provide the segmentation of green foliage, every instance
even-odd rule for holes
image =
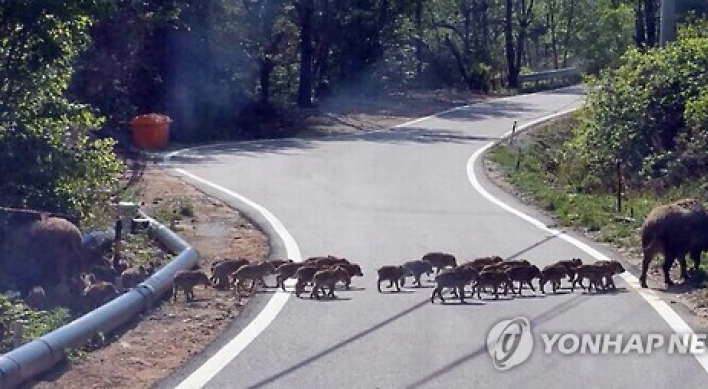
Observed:
[[[621,57],[627,49],[631,47],[634,23],[633,4],[625,2],[620,3],[610,0],[579,2],[579,8],[576,12],[580,15],[575,28],[576,34],[575,45],[571,48],[579,59],[581,68],[589,74],[599,74],[601,70],[610,67],[616,67],[619,63]]]
[[[74,103],[67,99],[64,94],[72,74],[73,62],[76,56],[87,44],[89,38],[86,32],[91,20],[92,2],[77,1],[68,3],[31,1],[20,4],[16,2],[3,3],[0,15],[4,33],[0,39],[0,60],[5,65],[0,68],[0,176],[4,177],[0,185],[0,203],[5,206],[38,208],[45,210],[67,212],[88,216],[92,205],[100,195],[99,190],[113,190],[122,166],[112,152],[113,143],[107,140],[93,141],[90,131],[102,123],[87,106]]]
[[[48,311],[38,311],[28,308],[25,304],[20,301],[14,301],[9,299],[4,295],[0,295],[0,321],[5,327],[9,331],[13,322],[17,322],[23,324],[24,338],[26,342],[42,336],[68,323],[71,319],[69,312],[65,309],[61,308]],[[0,353],[4,353],[12,350],[12,336],[5,336],[0,341]]]
[[[663,187],[672,186],[687,178],[699,178],[706,172],[702,156],[705,144],[705,117],[703,113],[706,106],[705,94],[708,86],[708,74],[704,71],[708,66],[708,38],[692,38],[681,40],[664,48],[645,51],[631,50],[623,58],[623,63],[620,68],[608,72],[593,82],[584,111],[584,121],[574,141],[595,177],[604,177],[603,184],[607,187],[619,160],[625,177],[634,188],[652,183]]]
[[[677,40],[682,40],[694,38],[708,38],[708,19],[699,17],[694,14],[686,15],[686,21],[678,26]],[[706,6],[708,7],[708,3]]]
[[[623,198],[623,209],[618,212],[616,192],[598,191],[596,186],[587,175],[587,169],[571,147],[580,118],[574,114],[545,125],[533,131],[523,143],[521,153],[514,147],[502,144],[494,148],[488,157],[503,167],[513,185],[532,199],[534,203],[553,214],[561,225],[573,227],[593,233],[597,240],[625,244],[635,248],[637,236],[636,231],[642,221],[654,205],[662,200],[634,193],[634,197],[626,198],[626,192]],[[518,166],[516,160],[521,156]]]
[[[11,60],[0,71],[8,82],[0,100],[23,96],[26,112],[87,112],[84,107],[53,99],[54,109],[45,101],[47,96],[61,96],[68,86],[71,97],[90,106],[106,119],[105,128],[127,130],[127,122],[138,113],[161,112],[173,118],[171,135],[174,140],[240,139],[291,135],[282,128],[292,123],[281,120],[297,97],[301,72],[307,73],[313,90],[325,95],[366,95],[415,87],[462,87],[485,91],[503,88],[502,81],[508,79],[503,31],[506,3],[477,0],[320,0],[316,1],[258,0],[240,1],[216,0],[191,1],[175,0],[154,2],[133,0],[48,2],[36,0],[1,5],[3,49]],[[521,65],[537,71],[554,66],[578,66],[593,74],[617,65],[622,54],[633,44],[636,2],[608,0],[514,0],[510,2],[512,35]],[[313,6],[311,72],[301,69],[302,16],[297,7],[306,4]],[[97,125],[95,117],[86,117],[92,128]],[[36,99],[40,90],[45,94],[43,99]],[[42,100],[41,107],[29,107]]]
[[[516,165],[518,150],[503,143],[492,149],[488,157],[502,166],[508,177],[515,187],[534,203],[551,212],[560,224],[589,232],[598,241],[611,243],[625,250],[641,255],[641,246],[639,230],[642,222],[653,208],[660,204],[687,197],[704,198],[708,185],[707,180],[686,181],[658,195],[652,188],[638,188],[630,192],[623,192],[621,211],[617,209],[617,193],[609,193],[605,190],[580,191],[574,188],[584,180],[580,177],[565,177],[560,172],[568,170],[575,164],[573,159],[559,157],[559,150],[569,148],[577,134],[573,129],[578,125],[578,117],[569,116],[535,129],[527,134],[528,138],[521,142],[523,152],[521,162]],[[693,287],[707,287],[706,266],[703,262],[700,272],[690,281]],[[660,263],[655,263],[655,267],[660,267]]]

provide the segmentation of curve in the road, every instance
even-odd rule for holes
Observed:
[[[276,317],[286,303],[291,294],[277,290],[259,314],[243,330],[183,381],[177,388],[179,389],[200,388],[205,384],[254,340]],[[268,209],[241,195],[221,186],[201,178],[182,169],[174,169],[178,173],[188,177],[222,193],[245,203],[263,216],[283,241],[288,258],[298,261],[302,260],[299,248],[295,240],[280,220],[275,217]],[[169,154],[165,159],[169,161]]]
[[[523,220],[528,222],[552,236],[557,237],[575,246],[597,260],[611,260],[607,256],[588,245],[558,230],[550,228],[540,221],[514,208],[495,197],[485,190],[477,178],[474,167],[479,157],[498,142],[490,142],[475,152],[469,159],[467,165],[467,172],[469,180],[474,189],[489,201]],[[647,288],[641,288],[639,281],[634,275],[626,271],[619,276],[638,293],[677,334],[688,334],[695,335],[693,329],[662,299],[653,291]],[[517,130],[521,132],[546,121],[573,111],[572,109],[567,111],[556,113],[527,123]],[[693,353],[694,356],[706,372],[708,372],[708,353]],[[510,132],[501,137],[503,139],[508,138],[511,134]]]

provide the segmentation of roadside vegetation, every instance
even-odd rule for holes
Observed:
[[[605,72],[601,77],[588,80],[588,97],[586,105],[578,111],[523,135],[512,143],[506,140],[492,150],[489,159],[501,165],[516,188],[555,216],[560,224],[586,231],[598,240],[612,243],[636,253],[641,253],[638,231],[644,218],[655,205],[687,197],[695,197],[705,202],[708,198],[708,77],[704,70],[708,64],[708,37],[705,21],[681,28],[679,41],[664,48],[645,50],[632,50],[626,53],[617,69]]]

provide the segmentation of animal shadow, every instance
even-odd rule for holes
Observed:
[[[512,296],[516,299],[527,299],[540,298],[544,298],[547,296],[546,295],[538,293],[533,293],[535,294],[523,294],[519,295],[519,294]]]
[[[336,290],[345,291],[363,291],[367,289],[363,287],[356,287],[350,286],[350,288],[348,289],[342,286],[338,286],[337,285]]]
[[[500,295],[498,299],[496,298],[492,295],[487,295],[489,296],[482,296],[480,300],[480,301],[493,302],[497,302],[510,301],[514,300],[514,297],[510,295],[505,296],[501,295]]]
[[[415,291],[413,290],[402,289],[399,291],[398,291],[395,289],[390,290],[386,290],[382,289],[381,294],[395,295],[398,294],[408,294],[415,293]]]
[[[405,288],[410,290],[414,290],[419,289],[417,290],[424,289],[431,289],[435,288],[436,285],[434,284],[423,284],[420,286],[406,286]]]
[[[464,302],[463,302],[458,299],[449,299],[443,302],[439,301],[434,302],[436,305],[449,306],[481,306],[486,305],[486,303],[482,301],[465,300]]]
[[[322,297],[318,299],[316,298],[310,298],[309,294],[304,294],[299,297],[299,299],[307,301],[311,301],[319,303],[335,302],[340,301],[349,301],[353,299],[350,297],[334,296],[336,297]]]
[[[626,288],[622,287],[617,287],[616,289],[604,290],[605,291],[595,292],[596,291],[590,292],[586,290],[582,291],[582,294],[587,295],[605,296],[610,295],[614,295],[623,293],[627,293],[628,291]]]
[[[568,289],[558,289],[555,293],[552,291],[546,291],[545,293],[541,293],[542,296],[550,297],[553,296],[562,296],[572,294],[575,292],[572,292]]]

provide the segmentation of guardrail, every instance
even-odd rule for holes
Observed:
[[[149,220],[148,231],[173,253],[179,253],[177,257],[139,285],[108,303],[69,323],[43,336],[0,356],[0,388],[13,388],[48,370],[66,357],[65,350],[81,347],[97,334],[107,334],[132,320],[135,315],[148,309],[156,302],[172,287],[172,279],[177,271],[190,268],[198,262],[199,256],[198,252],[179,236],[160,223],[139,211],[141,217]]]
[[[573,67],[565,68],[525,74],[521,74],[518,76],[519,86],[523,87],[525,83],[529,83],[533,82],[536,87],[540,81],[552,81],[557,80],[564,83],[580,80],[581,74],[577,68]]]

